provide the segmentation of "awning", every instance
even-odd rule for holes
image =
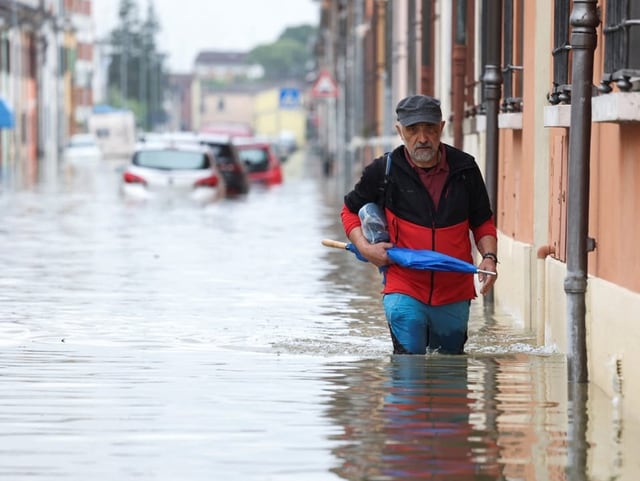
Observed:
[[[4,99],[0,98],[0,128],[14,128],[14,117],[13,113],[8,105]]]

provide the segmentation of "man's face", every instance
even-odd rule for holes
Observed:
[[[396,128],[414,162],[419,165],[428,167],[436,164],[438,159],[437,155],[440,142],[441,136],[445,122],[443,121],[439,123],[420,123],[407,126],[397,125]]]

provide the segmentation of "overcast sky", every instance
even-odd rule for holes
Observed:
[[[197,53],[202,50],[218,50],[247,51],[258,45],[274,42],[286,27],[308,24],[317,25],[319,21],[320,2],[311,0],[153,0],[161,28],[158,38],[160,50],[168,54],[168,67],[173,72],[186,72],[190,71]],[[98,39],[104,38],[117,23],[117,12],[121,0],[93,0],[93,11]],[[147,0],[137,0],[141,19],[146,16]]]

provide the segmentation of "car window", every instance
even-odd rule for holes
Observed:
[[[268,166],[268,156],[266,151],[258,148],[254,149],[239,149],[239,154],[240,158],[245,164],[250,172],[254,172],[267,170]]]
[[[213,153],[215,158],[218,165],[225,166],[238,164],[239,160],[235,153],[235,151],[230,144],[219,143],[204,141],[201,142],[208,147]]]
[[[204,153],[195,151],[165,150],[150,150],[146,151],[140,151],[135,154],[133,161],[134,165],[150,168],[169,170],[182,170],[205,169],[210,167],[209,160]]]

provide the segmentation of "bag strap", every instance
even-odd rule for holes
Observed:
[[[386,163],[384,177],[382,186],[378,188],[380,195],[376,203],[382,208],[384,209],[386,202],[386,198],[387,194],[388,186],[390,182],[390,171],[392,163],[391,153],[389,151],[386,155]]]
[[[392,161],[391,152],[388,152],[386,156],[386,163],[384,176],[383,187],[383,191],[386,193],[387,188],[390,181],[390,168],[391,170]]]

